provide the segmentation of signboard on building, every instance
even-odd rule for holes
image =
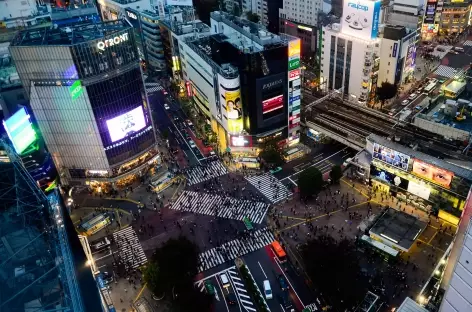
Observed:
[[[375,142],[373,145],[373,155],[372,153],[373,158],[377,159],[397,168],[407,171],[410,157],[402,153],[396,151],[392,149],[381,145]]]
[[[288,68],[289,70],[293,70],[299,68],[300,66],[300,59],[298,58],[290,60],[289,61]]]
[[[112,46],[121,44],[123,42],[128,41],[128,33],[124,33],[117,36],[110,38],[98,41],[96,46],[99,50],[103,51],[107,48]]]
[[[296,70],[289,71],[289,81],[291,81],[299,78],[300,76],[300,69],[294,69]]]
[[[342,33],[359,38],[370,40],[371,39],[377,38],[381,6],[381,1],[359,0],[344,0],[343,15],[341,19]]]
[[[36,132],[33,127],[30,118],[30,116],[24,107],[23,107],[14,114],[10,118],[3,120],[3,124],[9,138],[12,143],[14,148],[17,153],[21,155],[31,144],[37,140]]]
[[[453,172],[446,170],[424,162],[418,159],[414,159],[412,173],[420,177],[440,185],[444,187],[449,187],[451,183],[454,176]]]
[[[193,1],[191,0],[166,0],[166,4],[169,6],[193,6]]]
[[[425,7],[424,20],[424,24],[434,24],[436,10],[437,4],[436,0],[428,0]]]

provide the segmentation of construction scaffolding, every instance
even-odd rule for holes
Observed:
[[[8,143],[0,139],[0,250],[0,311],[5,312],[28,311],[71,311],[78,312],[85,311],[76,277],[74,261],[65,230],[59,194],[56,189],[47,198],[26,170],[21,160]]]

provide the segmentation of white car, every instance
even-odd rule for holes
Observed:
[[[273,297],[273,296],[269,280],[264,280],[263,283],[264,288],[264,292],[266,299],[272,299]]]
[[[164,108],[167,110],[171,109],[170,108],[168,104],[166,103],[164,103]]]
[[[192,139],[191,141],[190,139],[189,144],[191,148],[196,148],[196,145],[194,141]]]
[[[405,106],[409,104],[409,100],[405,99],[407,100],[403,100],[401,103],[401,105]]]
[[[414,100],[417,96],[417,94],[415,93],[413,93],[409,95],[408,99],[410,100]]]
[[[219,277],[223,287],[229,287],[229,280],[226,274],[224,273],[219,276]]]

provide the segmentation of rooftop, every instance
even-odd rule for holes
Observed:
[[[394,150],[410,156],[424,161],[432,165],[451,171],[456,175],[463,178],[467,179],[468,181],[472,181],[472,170],[467,169],[453,164],[444,160],[416,150],[392,141],[383,137],[373,134],[368,135],[368,140],[378,143],[381,145],[392,148]]]
[[[68,27],[57,28],[51,27],[44,27],[36,29],[32,29],[19,32],[11,42],[11,46],[28,46],[51,45],[72,45],[109,36],[113,34],[131,28],[121,21],[113,21],[109,22],[93,23],[83,25],[79,25]]]
[[[427,224],[413,216],[401,211],[391,208],[387,208],[374,224],[370,230],[369,233],[377,235],[390,242],[391,242],[405,250],[409,250],[421,232],[426,228]]]
[[[464,135],[469,136],[469,133],[472,132],[472,102],[457,105],[456,109],[457,113],[461,112],[467,117],[464,119],[459,121],[456,117],[456,113],[453,111],[448,111],[445,104],[441,102],[431,108],[427,113],[418,115],[417,118],[421,118],[441,124],[449,126],[453,128],[458,129],[465,131]]]

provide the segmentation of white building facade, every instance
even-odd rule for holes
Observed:
[[[155,5],[153,0],[97,0],[98,7],[101,15],[104,21],[116,20],[125,16],[125,9],[131,9],[139,11],[152,10],[157,6],[157,0]]]

